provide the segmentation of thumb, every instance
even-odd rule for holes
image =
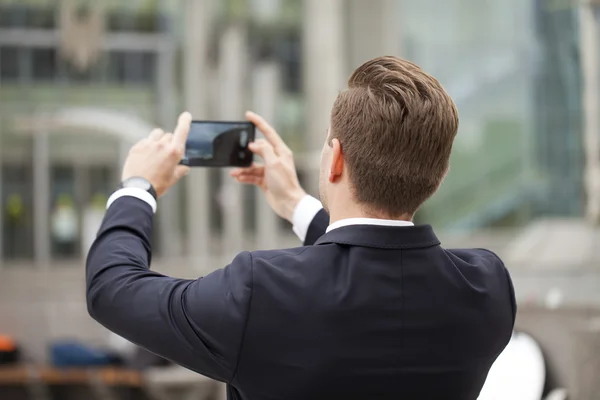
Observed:
[[[178,165],[175,170],[174,173],[174,182],[175,182],[179,181],[182,177],[187,175],[189,173],[190,169],[188,166],[182,165]]]

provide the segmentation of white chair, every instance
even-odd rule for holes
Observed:
[[[507,346],[494,363],[491,368],[478,400],[542,400],[546,375],[545,362],[541,349],[535,340],[527,334],[515,332]]]

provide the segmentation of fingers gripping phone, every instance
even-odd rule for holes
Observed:
[[[218,121],[192,121],[186,145],[184,157],[180,163],[191,167],[246,167],[251,165],[253,160],[253,154],[247,145],[255,139],[255,127],[253,123],[245,121],[232,122]]]

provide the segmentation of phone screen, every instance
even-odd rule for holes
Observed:
[[[245,121],[239,122],[209,121],[193,121],[191,125],[186,146],[184,157],[181,163],[192,167],[210,167],[247,166],[251,165],[253,158],[253,154],[248,148],[248,144],[254,140],[255,134],[255,128],[253,124]]]

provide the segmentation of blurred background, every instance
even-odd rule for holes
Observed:
[[[419,212],[416,222],[433,224],[447,247],[487,247],[501,255],[512,274],[520,307],[516,327],[531,334],[542,346],[551,376],[577,399],[600,399],[600,229],[600,124],[597,8],[595,1],[539,0],[0,0],[0,333],[19,343],[20,359],[37,366],[56,364],[53,344],[64,339],[118,352],[125,347],[88,316],[84,300],[83,261],[103,215],[106,200],[120,180],[120,166],[131,145],[157,125],[171,130],[180,111],[189,110],[196,119],[240,120],[248,108],[261,114],[272,123],[294,151],[301,181],[312,194],[317,194],[319,152],[327,131],[330,107],[352,70],[369,59],[382,55],[396,55],[414,61],[441,81],[458,104],[461,122],[449,174],[440,191]],[[225,171],[196,169],[161,201],[155,227],[153,267],[166,274],[195,278],[226,265],[238,251],[300,245],[287,222],[277,219],[255,189],[234,184]],[[0,375],[0,386],[14,386],[14,396],[36,395],[41,400],[71,396],[41,384],[68,378],[23,370]],[[74,386],[91,384],[98,396],[117,396],[108,387],[142,385],[135,376],[125,383],[113,378],[70,377]],[[219,391],[207,379],[202,390]],[[178,379],[162,377],[155,380],[172,384]]]

